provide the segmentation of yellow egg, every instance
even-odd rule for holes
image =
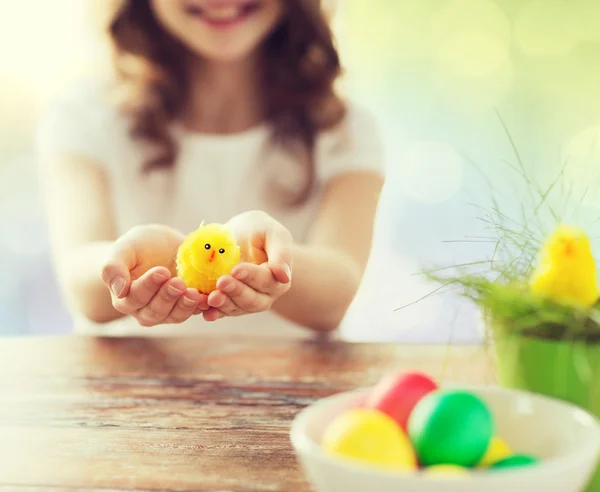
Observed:
[[[511,455],[512,451],[506,442],[497,436],[494,436],[490,442],[490,444],[484,456],[477,466],[480,467],[488,467],[497,462]]]
[[[424,470],[424,474],[430,476],[441,476],[451,478],[458,478],[467,476],[470,474],[466,468],[457,465],[447,464],[441,464],[439,465],[434,465],[429,467]]]
[[[417,462],[416,455],[407,436],[400,426],[389,416],[377,410],[356,408],[344,412],[335,417],[326,429],[322,441],[322,446],[327,452],[343,457],[361,461],[377,467],[411,470],[417,469]]]

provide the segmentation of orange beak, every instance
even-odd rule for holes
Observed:
[[[215,250],[213,249],[211,253],[209,259],[209,261],[211,264],[214,260],[215,254]]]
[[[565,253],[567,256],[571,256],[574,252],[574,245],[572,241],[567,241],[564,248]]]

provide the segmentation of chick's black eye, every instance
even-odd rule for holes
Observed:
[[[204,246],[206,250],[210,250],[211,246],[211,245],[207,243],[208,244],[204,244],[206,245]]]
[[[225,249],[221,248],[220,250],[219,248],[219,253],[222,254],[225,252]]]

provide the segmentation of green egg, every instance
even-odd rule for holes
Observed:
[[[491,465],[490,469],[505,469],[526,466],[536,464],[540,461],[538,459],[530,455],[522,454],[514,454],[497,462]]]
[[[464,391],[457,391],[443,390],[430,393],[417,404],[410,416],[408,424],[408,434],[423,466],[432,466],[442,464],[450,464],[465,467],[473,467],[482,459],[486,452],[495,430],[492,415],[486,404],[474,394]]]

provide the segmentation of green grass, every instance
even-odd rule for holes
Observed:
[[[527,284],[520,282],[505,282],[497,280],[491,280],[479,275],[465,275],[453,277],[441,277],[428,273],[429,278],[445,285],[454,285],[460,288],[463,295],[477,304],[487,316],[494,320],[495,325],[525,335],[551,339],[563,339],[593,341],[600,342],[600,311],[598,305],[588,309],[564,305],[547,298],[531,293]]]

